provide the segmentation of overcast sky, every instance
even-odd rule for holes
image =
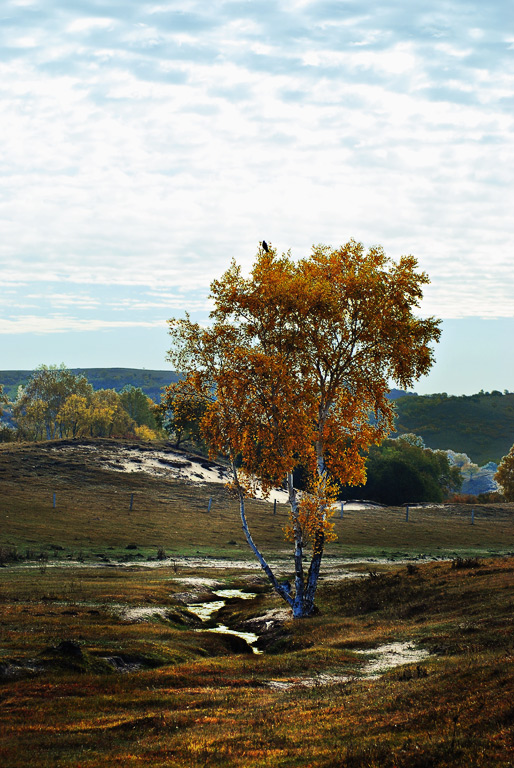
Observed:
[[[232,258],[249,268],[262,238],[298,257],[307,255],[313,243],[341,244],[353,237],[369,245],[380,243],[392,258],[412,252],[432,278],[420,312],[444,318],[444,332],[434,372],[416,390],[460,393],[497,388],[514,390],[514,274],[513,263],[514,143],[514,4],[509,0],[435,0],[406,3],[392,0],[230,0],[152,2],[132,0],[2,0],[0,14],[0,369],[31,368],[43,362],[83,366],[166,367],[166,319],[189,310],[195,319],[207,319],[209,282],[223,272]]]

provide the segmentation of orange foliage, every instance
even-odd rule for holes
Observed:
[[[169,356],[176,368],[186,374],[188,386],[209,403],[200,426],[212,450],[232,456],[241,455],[247,473],[257,475],[268,488],[301,464],[313,474],[325,468],[342,483],[361,484],[365,478],[363,451],[373,443],[379,443],[392,427],[393,409],[386,397],[390,377],[405,388],[430,368],[434,356],[429,344],[440,335],[436,319],[416,319],[411,311],[422,296],[421,286],[429,281],[425,273],[416,272],[417,261],[411,256],[402,256],[397,264],[388,259],[381,248],[373,247],[366,254],[362,244],[351,241],[337,250],[317,245],[310,257],[294,262],[289,254],[279,256],[272,247],[267,253],[260,249],[250,277],[245,279],[235,262],[210,288],[214,306],[211,327],[204,328],[188,319],[169,321],[174,347]],[[369,412],[375,413],[375,422],[369,423]]]
[[[415,257],[403,255],[397,263],[387,258],[380,246],[365,251],[363,245],[352,240],[338,249],[314,246],[311,256],[294,262],[290,254],[279,255],[271,246],[267,252],[260,248],[250,276],[246,279],[235,262],[210,288],[214,307],[209,328],[186,319],[169,321],[174,345],[168,359],[186,376],[186,383],[206,405],[200,426],[213,455],[219,452],[229,457],[235,472],[236,459],[242,463],[242,478],[234,477],[240,497],[243,526],[251,547],[260,556],[249,534],[244,516],[243,495],[252,489],[252,478],[257,478],[265,493],[287,479],[295,553],[297,595],[302,593],[303,571],[301,565],[304,540],[311,540],[314,558],[320,558],[330,529],[329,507],[336,494],[329,477],[343,484],[362,484],[365,480],[364,454],[370,445],[380,443],[393,427],[393,406],[386,397],[391,379],[405,388],[428,371],[434,358],[430,344],[439,338],[438,320],[416,318],[412,312],[422,296],[422,286],[429,282],[426,274],[418,271]],[[292,471],[301,466],[310,478],[310,493],[299,500],[292,483]],[[310,568],[309,585],[316,584],[319,562]],[[277,583],[273,585],[286,600],[290,599]]]

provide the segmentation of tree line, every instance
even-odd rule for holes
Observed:
[[[8,407],[11,425],[3,424],[0,429],[0,441],[29,440],[37,441],[64,438],[97,437],[136,437],[146,440],[157,438],[159,429],[154,402],[140,389],[131,385],[125,387],[119,392],[113,389],[94,389],[85,376],[75,374],[63,364],[59,366],[42,365],[35,370],[25,386],[19,386],[15,400],[9,403],[0,386],[0,417]]]

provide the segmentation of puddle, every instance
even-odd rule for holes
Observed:
[[[238,589],[233,589],[226,588],[218,590],[214,590],[214,594],[215,594],[221,597],[229,598],[252,599],[256,597],[256,593],[244,592]]]
[[[254,654],[262,654],[263,652],[259,649],[255,647],[255,644],[259,638],[257,634],[249,632],[243,632],[229,629],[224,625],[220,624],[213,628],[202,630],[201,631],[233,635],[241,638],[246,641],[251,648]]]
[[[199,617],[202,621],[206,621],[210,619],[212,615],[222,608],[225,604],[224,599],[219,601],[214,601],[205,603],[187,604],[186,606],[189,612],[194,614]]]

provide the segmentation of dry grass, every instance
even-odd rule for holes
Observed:
[[[48,444],[0,446],[0,561],[11,559],[14,553],[23,558],[36,559],[42,554],[53,559],[138,560],[157,557],[159,549],[172,557],[197,554],[230,557],[248,556],[249,552],[241,530],[237,502],[222,485],[187,483],[136,473],[127,474],[101,469],[87,445],[78,443],[66,452],[48,451]],[[476,505],[475,524],[471,525],[471,509],[465,505],[454,505],[441,509],[411,509],[406,523],[404,509],[387,508],[383,510],[346,511],[342,520],[336,515],[334,524],[339,539],[327,549],[327,555],[393,557],[422,555],[439,556],[500,554],[514,551],[514,504]],[[287,551],[283,537],[288,511],[285,505],[278,505],[276,517],[270,502],[248,501],[248,518],[255,540],[265,553],[275,554]],[[120,443],[98,440],[95,444],[109,452]],[[207,512],[210,497],[213,501],[211,512]],[[134,497],[133,510],[129,510],[132,493]],[[56,508],[52,503],[56,492]]]
[[[200,576],[260,592],[255,601],[234,601],[224,610],[223,621],[234,626],[281,604],[257,572],[243,568],[119,567],[87,561],[84,566],[14,563],[0,569],[0,723],[0,766],[9,767],[110,768],[116,766],[277,768],[505,768],[514,765],[514,561],[510,556],[475,560],[477,550],[512,550],[511,508],[482,508],[471,528],[466,510],[412,510],[409,524],[400,510],[347,514],[339,524],[346,539],[331,552],[385,554],[389,557],[424,552],[457,552],[454,562],[378,563],[355,567],[365,578],[342,581],[320,580],[318,615],[309,620],[289,621],[268,636],[266,653],[260,656],[236,653],[229,637],[200,631],[174,596],[188,588],[181,579]],[[95,468],[59,469],[59,475],[50,476],[29,445],[18,455],[1,452],[3,497],[4,546],[41,548],[52,555],[50,543],[65,547],[55,552],[66,560],[78,546],[94,540],[86,554],[123,551],[134,539],[145,556],[154,556],[154,545],[171,546],[165,535],[173,521],[173,546],[183,554],[200,549],[226,557],[238,510],[227,495],[223,515],[201,509],[211,489],[186,486],[180,499],[157,501],[170,487],[164,481],[104,473]],[[395,669],[374,680],[362,677],[367,657],[357,652],[395,641],[410,641],[432,652],[425,662]],[[269,507],[256,503],[251,512],[254,525],[275,554],[284,548]],[[114,609],[117,604],[168,607],[170,616],[136,623],[125,619]],[[347,675],[347,683],[272,690],[269,680],[300,681],[324,674]],[[67,512],[35,498],[58,482],[57,490],[76,494]],[[142,495],[130,518],[115,504],[131,487]],[[90,518],[93,503],[104,526],[96,529]]]

